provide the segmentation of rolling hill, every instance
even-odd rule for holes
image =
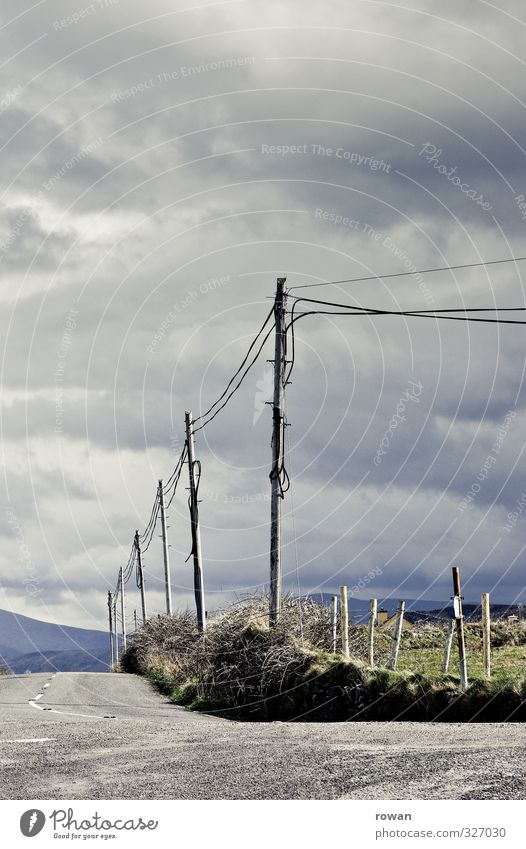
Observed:
[[[102,631],[79,628],[46,622],[4,610],[0,610],[0,664],[6,666],[14,672],[59,670],[57,671],[107,671],[109,660],[108,634]]]

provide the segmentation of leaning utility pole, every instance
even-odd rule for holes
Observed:
[[[460,575],[458,567],[452,567],[454,595],[453,599],[454,609],[454,615],[456,622],[459,656],[460,681],[461,689],[466,690],[468,686],[467,666],[466,655],[462,606],[462,601],[460,581]]]
[[[270,594],[269,613],[270,625],[275,626],[278,622],[281,610],[282,587],[281,540],[281,502],[283,498],[281,480],[284,452],[284,413],[286,353],[286,295],[284,289],[286,278],[278,278],[274,306],[275,328],[274,389],[272,412],[273,429],[272,434],[272,466],[270,474],[271,484],[271,520],[270,543]]]
[[[135,543],[137,559],[138,573],[138,581],[141,598],[142,614],[143,624],[145,624],[147,620],[145,596],[144,578],[141,549],[140,548],[139,533],[136,529],[135,538]]]
[[[120,585],[121,607],[122,631],[122,653],[126,650],[127,646],[126,635],[125,606],[124,582],[123,575],[123,570],[121,566],[119,575]]]
[[[109,655],[110,661],[109,666],[110,672],[112,668],[114,663],[114,655],[113,632],[113,627],[112,604],[112,596],[111,591],[108,591],[108,598],[107,605],[108,603],[109,623]]]
[[[204,585],[202,563],[197,492],[195,477],[194,443],[192,413],[187,411],[185,416],[189,477],[189,487],[190,493],[189,502],[191,523],[192,547],[194,570],[194,591],[196,603],[197,619],[197,625],[199,633],[204,633],[206,626],[205,604],[204,597]]]
[[[166,605],[166,611],[168,616],[172,616],[172,605],[170,579],[169,554],[168,549],[166,519],[164,498],[163,485],[162,480],[159,480],[159,495],[161,522],[162,537],[165,583]]]

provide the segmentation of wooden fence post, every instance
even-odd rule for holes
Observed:
[[[374,667],[374,631],[377,614],[377,599],[370,599],[370,609],[368,627],[368,654],[369,666]]]
[[[451,619],[449,623],[447,632],[442,665],[441,671],[444,675],[447,673],[449,666],[452,644],[455,627],[455,620]]]
[[[481,598],[481,612],[483,635],[483,656],[484,674],[487,679],[490,679],[491,675],[491,636],[489,593],[482,593]]]
[[[340,621],[342,650],[342,655],[344,659],[349,659],[348,623],[348,613],[347,590],[347,586],[340,586]]]
[[[387,664],[387,668],[392,670],[396,669],[402,631],[405,608],[405,601],[399,600],[396,614],[396,618],[392,634],[391,651],[390,657]]]
[[[334,653],[336,653],[337,647],[337,623],[338,601],[338,596],[333,594],[331,601],[331,629],[332,651]]]

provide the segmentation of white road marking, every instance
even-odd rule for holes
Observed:
[[[19,739],[5,740],[0,740],[0,744],[5,743],[32,743],[49,742],[54,741],[58,738],[17,738]]]
[[[44,711],[52,712],[61,715],[73,716],[77,716],[83,718],[98,719],[102,719],[107,718],[102,715],[90,714],[86,714],[70,712],[56,710],[48,707],[40,705],[36,703],[36,699],[29,700],[29,705],[39,710]]]
[[[43,694],[41,693],[39,693],[34,699],[34,701],[36,701],[42,698]]]

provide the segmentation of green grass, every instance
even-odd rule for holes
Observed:
[[[525,675],[526,667],[526,651],[525,646],[512,646],[493,647],[491,654],[491,678],[497,680],[518,680]],[[436,676],[440,674],[443,657],[443,648],[410,648],[403,646],[400,651],[397,668],[400,671],[418,672],[430,676]],[[468,678],[483,678],[484,674],[482,650],[468,648],[467,655]],[[448,673],[454,676],[459,676],[459,668],[457,648],[453,641],[450,663]]]

